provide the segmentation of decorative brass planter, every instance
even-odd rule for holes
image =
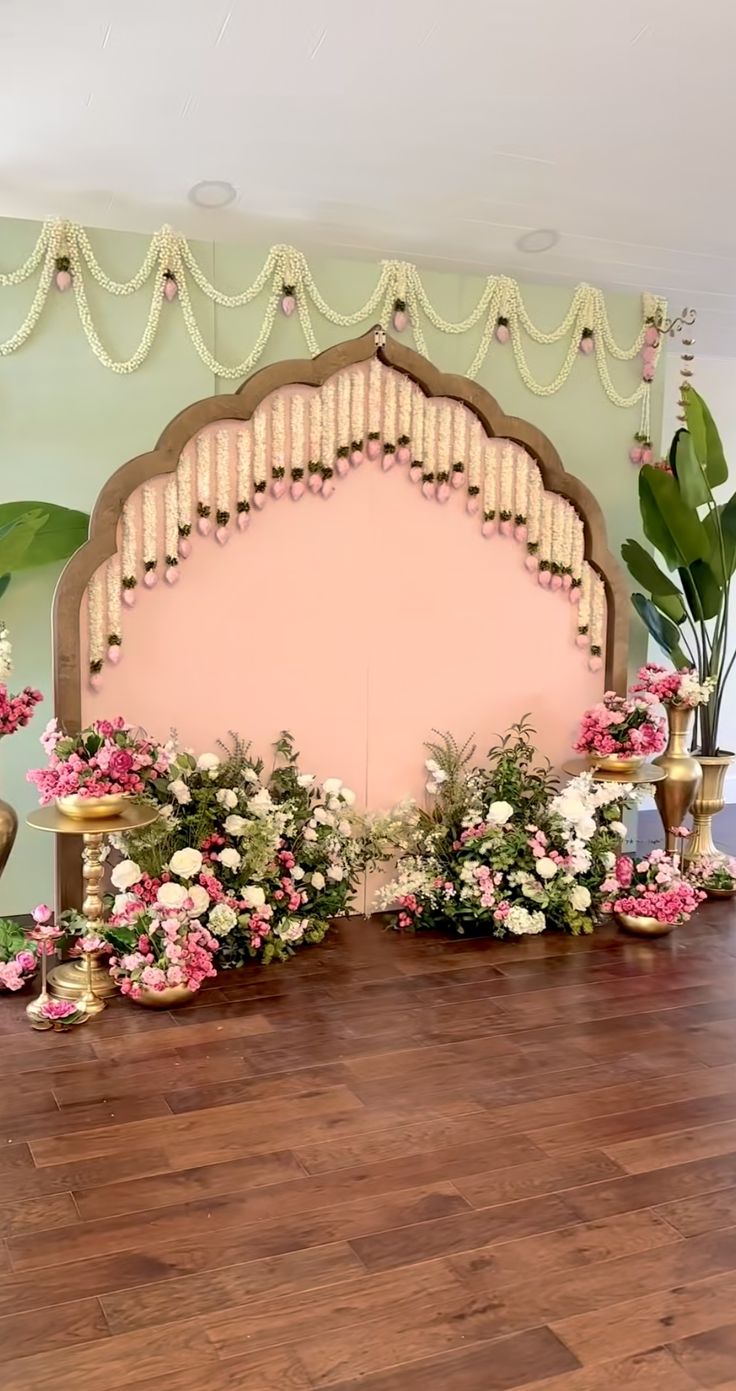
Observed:
[[[704,857],[722,857],[726,854],[714,844],[712,832],[712,819],[724,806],[724,784],[726,774],[734,758],[733,752],[711,756],[695,755],[702,770],[702,780],[692,805],[693,832],[686,845],[685,857],[687,861]]]
[[[16,837],[18,825],[17,815],[13,807],[0,798],[0,877],[3,872],[13,847]]]
[[[150,1008],[168,1009],[180,1006],[189,1002],[197,992],[188,987],[182,985],[167,988],[159,991],[143,987],[141,993],[138,997],[126,996],[135,1003]]]
[[[110,818],[119,815],[123,810],[128,800],[125,794],[108,795],[97,797],[83,797],[75,794],[55,799],[57,808],[64,815],[74,820],[81,821],[91,821]]]
[[[655,786],[654,795],[665,833],[667,852],[674,852],[677,847],[676,838],[671,835],[671,828],[681,826],[702,784],[702,771],[699,761],[688,751],[694,712],[690,709],[667,706],[668,728],[668,743],[664,752],[652,760],[654,764],[666,770],[666,778]]]
[[[635,936],[651,938],[665,936],[673,931],[674,924],[663,923],[653,917],[633,915],[619,913],[615,915],[621,927],[628,933]]]
[[[608,756],[590,755],[590,763],[593,768],[603,771],[624,774],[635,771],[645,762],[645,756],[613,754]]]

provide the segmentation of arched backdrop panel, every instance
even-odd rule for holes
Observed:
[[[597,504],[581,483],[565,472],[551,444],[533,426],[504,416],[489,394],[462,378],[443,376],[415,354],[372,333],[305,363],[282,363],[256,374],[236,395],[215,397],[187,409],[166,429],[157,449],[118,469],[103,490],[92,518],[90,541],[71,560],[58,585],[55,607],[56,711],[67,727],[118,712],[164,738],[174,726],[185,743],[203,751],[228,730],[236,730],[265,756],[280,729],[293,731],[306,770],[343,777],[373,810],[422,791],[422,741],[433,727],[475,736],[481,749],[523,712],[531,712],[540,748],[557,764],[568,753],[578,714],[609,686],[623,688],[626,678],[626,599]],[[76,859],[62,855],[59,888],[63,904],[77,891]]]

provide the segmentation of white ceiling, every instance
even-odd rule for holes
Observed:
[[[608,0],[307,0],[52,0],[0,0],[0,215],[32,217],[59,214],[92,225],[152,230],[166,221],[191,234],[259,243],[285,239],[350,255],[402,256],[447,269],[463,267],[563,282],[585,279],[611,288],[663,290],[678,309],[687,302],[699,308],[698,349],[736,354],[736,192],[729,159],[736,119],[734,0]],[[227,179],[239,190],[236,203],[219,211],[196,210],[187,201],[188,190],[202,179]],[[560,231],[555,249],[527,256],[515,247],[520,234],[539,226]]]

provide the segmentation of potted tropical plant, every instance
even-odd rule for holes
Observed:
[[[622,555],[634,580],[643,588],[632,595],[632,603],[650,633],[678,670],[688,669],[696,673],[698,682],[712,692],[709,701],[698,706],[695,755],[702,767],[702,780],[693,800],[694,833],[688,846],[688,859],[719,854],[712,841],[711,817],[723,807],[723,789],[726,772],[735,755],[719,745],[719,727],[724,691],[736,657],[733,636],[729,639],[728,624],[730,585],[736,562],[736,493],[723,503],[715,495],[728,480],[728,468],[718,430],[706,403],[694,389],[686,386],[681,393],[686,425],[675,432],[667,460],[642,467],[639,477],[639,501],[644,536],[664,562],[665,570],[645,547],[630,538],[622,546]]]

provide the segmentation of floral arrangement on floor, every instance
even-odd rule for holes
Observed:
[[[0,991],[14,992],[21,989],[26,982],[31,979],[37,968],[36,954],[26,935],[16,922],[6,919],[0,919]]]
[[[574,745],[575,751],[595,757],[647,757],[662,752],[666,744],[666,721],[652,709],[658,698],[650,693],[629,694],[625,697],[610,691],[605,693],[602,701],[585,712],[582,718],[578,737]]]
[[[310,773],[301,772],[291,736],[284,732],[274,746],[274,764],[267,774],[262,761],[236,735],[216,753],[175,752],[170,769],[148,788],[162,810],[159,821],[141,833],[125,837],[121,843],[133,866],[118,866],[112,877],[118,890],[140,887],[145,901],[172,892],[171,875],[185,875],[190,893],[201,892],[209,897],[207,928],[218,941],[218,966],[239,966],[255,958],[265,963],[289,958],[299,946],[321,942],[332,919],[346,913],[359,878],[377,856],[376,839],[354,810],[355,794],[336,777],[320,782]],[[125,911],[126,904],[116,901],[116,911]]]
[[[27,686],[15,695],[11,695],[5,680],[13,671],[12,648],[7,627],[0,620],[0,738],[13,734],[20,728],[27,726],[33,715],[35,706],[42,701],[43,697],[39,691],[31,687]]]
[[[140,729],[136,730],[119,715],[111,720],[97,720],[78,734],[66,735],[59,729],[57,719],[50,720],[41,738],[41,743],[48,756],[48,766],[27,771],[27,779],[38,787],[41,805],[46,805],[56,798],[76,795],[83,799],[114,795],[140,796],[150,789],[154,781],[167,773],[171,761],[168,749],[155,743]]]
[[[596,782],[585,772],[559,791],[549,768],[538,763],[530,725],[523,719],[488,753],[486,766],[473,765],[475,749],[469,742],[461,747],[449,733],[427,746],[430,756],[426,763],[431,811],[422,813],[417,807],[404,823],[404,846],[395,880],[378,892],[377,907],[398,910],[397,927],[407,929],[449,927],[462,934],[481,930],[499,937],[535,934],[551,927],[577,934],[591,932],[604,903],[603,883],[614,867],[626,829],[621,819],[624,809],[633,803],[633,789],[624,783]]]
[[[687,876],[691,883],[707,893],[711,891],[717,894],[730,894],[736,892],[736,857],[703,857],[689,863],[687,867]]]
[[[213,959],[221,944],[201,920],[214,903],[205,887],[193,881],[203,866],[202,853],[189,849],[174,853],[166,877],[157,881],[144,874],[132,861],[123,861],[112,874],[115,885],[125,884],[126,888],[116,901],[114,914],[101,932],[111,952],[110,972],[123,994],[137,1001],[145,990],[159,992],[178,986],[196,992],[205,980],[217,974]],[[216,920],[216,905],[212,910]]]
[[[706,894],[685,876],[679,866],[678,858],[661,849],[656,849],[641,859],[627,855],[618,855],[615,865],[602,886],[606,901],[603,906],[605,912],[653,918],[661,924],[680,925],[688,920]]]
[[[673,670],[654,663],[647,663],[639,671],[631,688],[631,692],[648,694],[661,704],[678,708],[693,709],[709,702],[715,686],[715,678],[709,677],[700,683],[697,673],[692,669]]]

